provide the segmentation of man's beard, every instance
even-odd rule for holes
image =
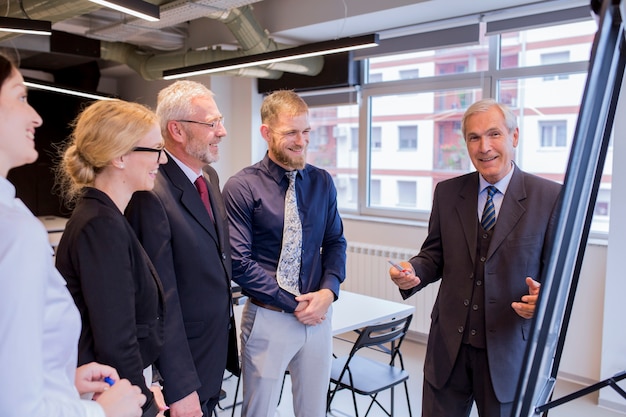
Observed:
[[[294,169],[303,169],[306,164],[306,151],[299,157],[292,157],[285,152],[280,148],[275,145],[274,141],[272,141],[269,146],[272,153],[279,163],[282,165],[290,167]]]
[[[191,156],[205,163],[205,164],[209,164],[219,161],[219,154],[214,155],[211,151],[210,145],[204,146],[201,141],[194,140],[188,142],[185,149],[186,153]]]

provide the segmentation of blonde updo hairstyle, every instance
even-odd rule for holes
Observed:
[[[155,113],[141,104],[119,100],[103,100],[94,102],[83,110],[75,120],[73,124],[73,130],[66,148],[62,153],[62,158],[57,175],[57,179],[60,183],[61,190],[69,204],[74,203],[80,196],[83,187],[93,186],[96,178],[113,159],[128,154],[145,135],[158,124],[158,119]]]

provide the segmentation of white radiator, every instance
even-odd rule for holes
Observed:
[[[431,284],[408,299],[403,301],[396,285],[391,280],[388,273],[390,266],[388,259],[398,262],[407,260],[416,254],[417,250],[412,249],[382,246],[349,241],[347,249],[346,279],[341,287],[348,291],[413,305],[416,308],[410,329],[423,335],[427,335],[430,327],[430,316],[439,286],[439,283]]]

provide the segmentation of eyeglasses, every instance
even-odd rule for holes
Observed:
[[[190,123],[198,124],[207,126],[212,129],[216,129],[220,123],[223,127],[224,125],[224,117],[219,117],[221,118],[216,119],[213,121],[209,122],[205,122],[190,120],[176,120],[177,122]]]
[[[153,152],[157,153],[157,162],[161,161],[160,160],[161,155],[164,149],[165,148],[157,148],[139,147],[135,147],[131,150],[134,152]]]

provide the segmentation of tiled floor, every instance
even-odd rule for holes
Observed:
[[[425,352],[425,345],[407,340],[402,348],[406,367],[411,373],[409,380],[409,389],[413,416],[417,417],[421,416],[421,396],[423,360]],[[551,409],[548,413],[550,417],[624,417],[624,414],[608,410],[597,406],[597,392],[596,392]],[[349,392],[344,391],[337,394],[336,399],[333,403],[331,412],[328,416],[338,417],[355,416],[351,397]],[[294,417],[291,401],[289,377],[287,380],[282,399],[276,412],[276,417]],[[584,387],[571,382],[558,380],[553,397],[558,398],[576,391]],[[395,400],[396,406],[395,413],[396,417],[404,417],[409,415],[405,397],[404,389],[396,389]],[[231,405],[236,385],[236,378],[232,377],[224,381],[223,387],[229,396],[222,402],[222,406]],[[349,343],[335,339],[334,344],[335,353],[339,355],[346,354],[350,347]],[[364,414],[368,404],[367,398],[360,398],[358,403],[360,416]],[[231,417],[232,409],[216,410],[219,417]],[[386,416],[381,410],[374,407],[368,416],[375,417]],[[382,404],[389,404],[389,395],[381,393]],[[236,407],[234,416],[240,417],[240,407]],[[478,417],[475,408],[472,412],[471,417]],[[374,351],[372,355],[378,355]]]

